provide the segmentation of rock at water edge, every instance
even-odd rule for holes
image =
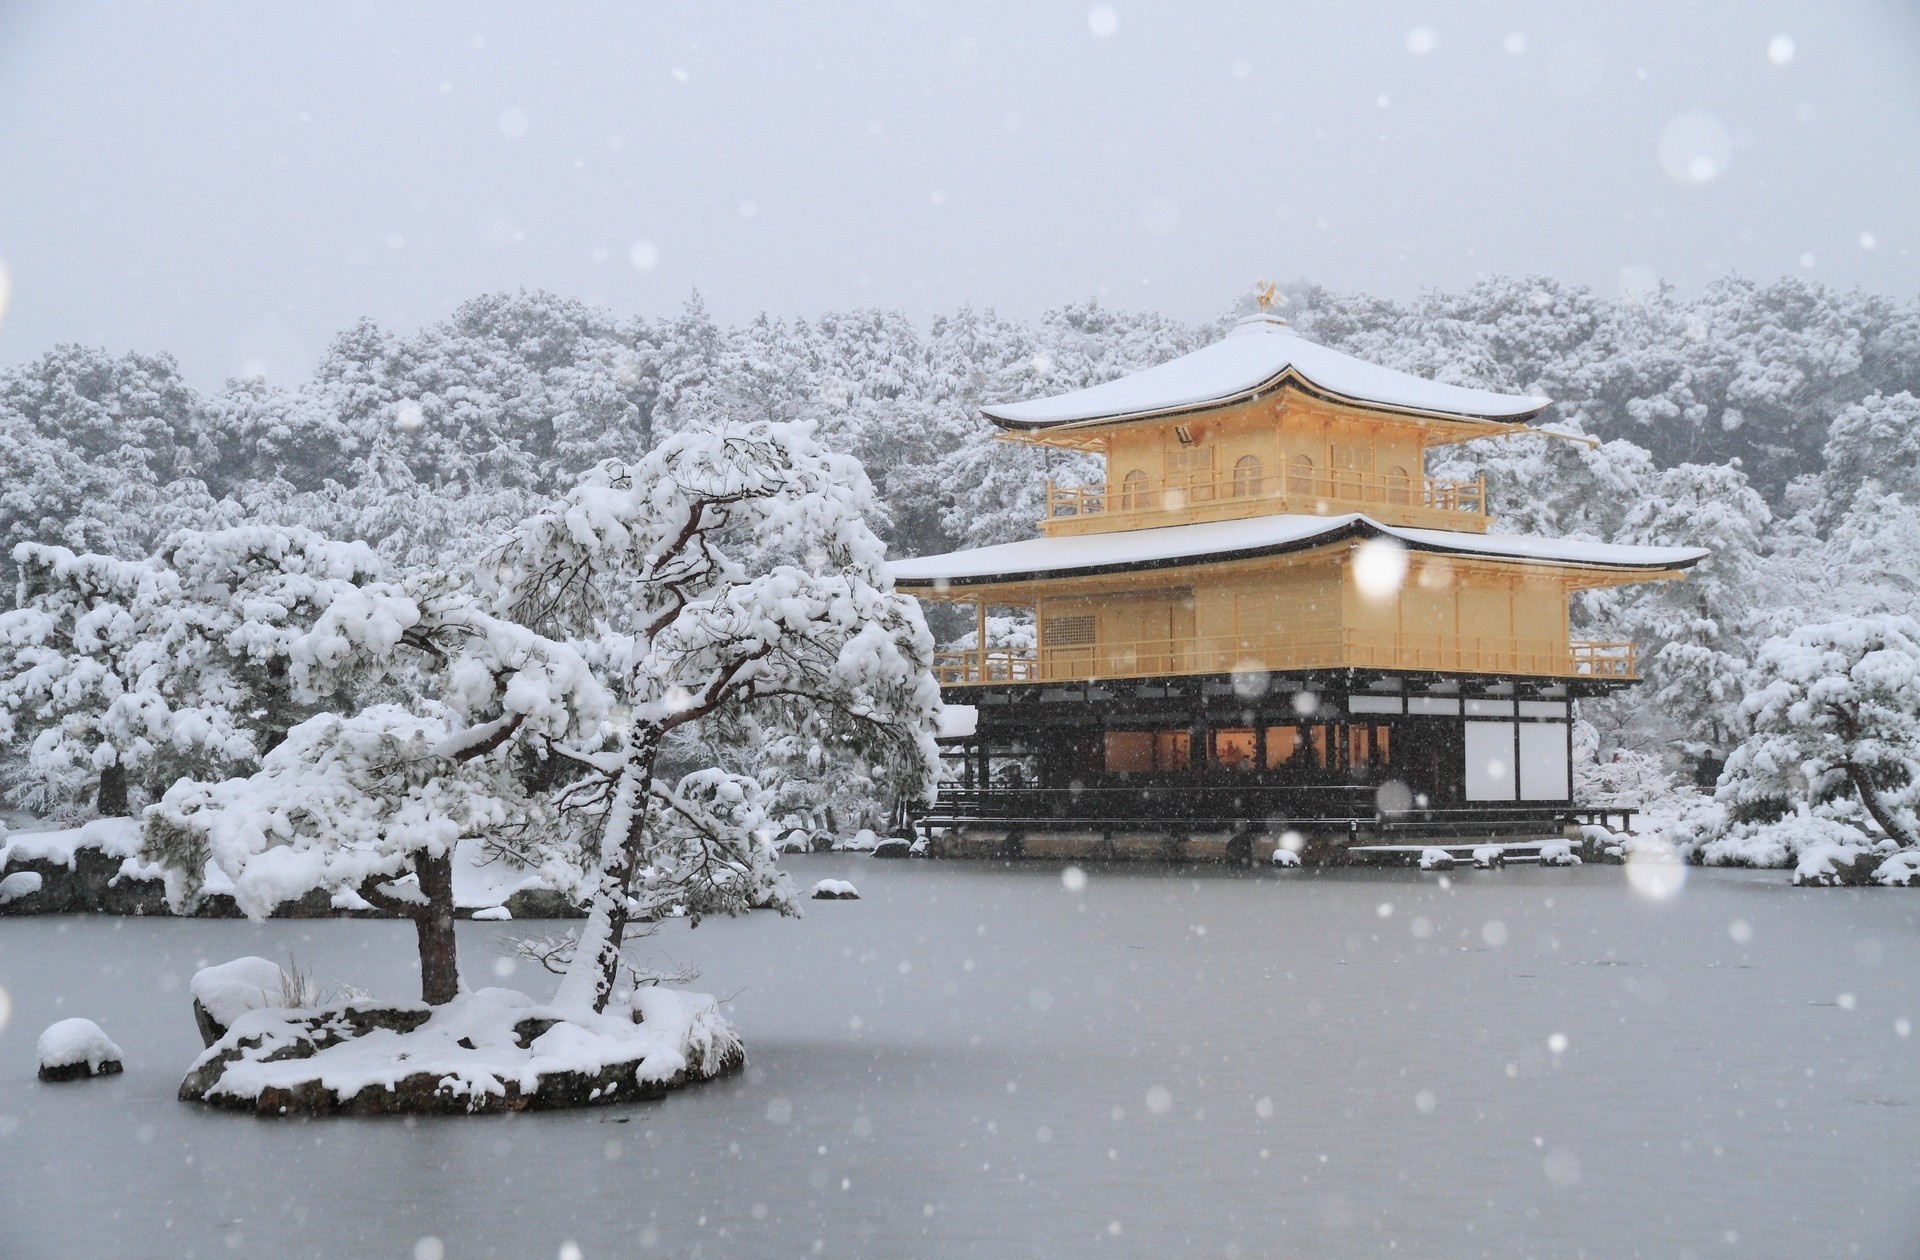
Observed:
[[[71,1018],[54,1023],[42,1033],[37,1044],[38,1077],[47,1082],[62,1082],[123,1072],[122,1052],[93,1021],[82,1018]]]

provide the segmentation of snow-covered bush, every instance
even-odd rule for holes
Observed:
[[[1745,709],[1752,731],[1730,757],[1715,796],[1725,823],[1700,851],[1705,861],[1780,865],[1813,843],[1869,845],[1881,840],[1906,849],[1920,842],[1920,624],[1908,616],[1871,615],[1805,626],[1765,644],[1758,657]]]

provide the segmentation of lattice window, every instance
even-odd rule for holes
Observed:
[[[1048,648],[1090,646],[1095,643],[1096,631],[1096,617],[1090,613],[1046,617],[1043,624],[1042,641]]]
[[[1172,448],[1166,453],[1168,476],[1197,476],[1211,473],[1214,466],[1214,451],[1212,447],[1202,446]]]

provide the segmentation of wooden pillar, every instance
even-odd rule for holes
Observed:
[[[981,597],[976,602],[976,651],[977,671],[976,680],[983,683],[989,681],[987,673],[987,607],[985,598]]]

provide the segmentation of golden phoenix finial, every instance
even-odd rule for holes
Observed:
[[[1274,303],[1278,296],[1278,287],[1276,282],[1262,280],[1256,282],[1255,291],[1256,301],[1261,311],[1266,312]]]

